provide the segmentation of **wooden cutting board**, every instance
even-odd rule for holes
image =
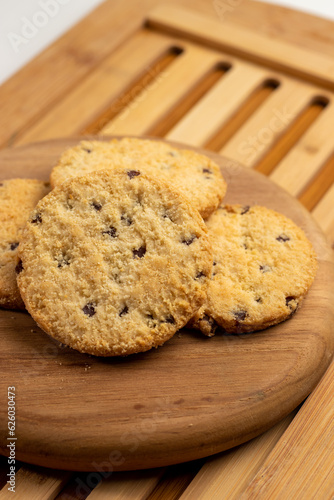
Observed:
[[[207,153],[219,164],[228,183],[227,203],[261,204],[279,211],[290,217],[303,228],[315,247],[319,260],[319,270],[314,283],[301,309],[288,321],[259,333],[208,338],[196,331],[183,330],[161,348],[126,358],[104,359],[82,354],[60,345],[40,330],[27,313],[0,310],[0,357],[2,367],[0,393],[6,395],[8,386],[16,386],[17,441],[16,448],[17,458],[27,462],[55,468],[78,470],[118,469],[127,470],[172,464],[207,456],[242,443],[265,431],[293,410],[313,389],[329,364],[334,347],[332,320],[334,266],[330,250],[321,231],[309,214],[297,201],[263,175],[213,153]],[[17,176],[47,179],[55,160],[65,148],[76,143],[78,139],[72,138],[33,144],[0,152],[0,180]],[[7,406],[0,409],[1,453],[7,454]]]

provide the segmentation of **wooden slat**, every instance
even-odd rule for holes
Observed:
[[[159,81],[145,89],[134,104],[127,109],[127,108],[106,126],[102,129],[101,133],[106,135],[113,134],[145,134],[156,124],[162,121],[172,107],[177,105],[187,95],[191,92],[198,82],[219,60],[219,55],[215,52],[188,44],[186,44],[184,53],[180,55],[171,67],[170,67],[160,75]]]
[[[291,124],[272,146],[270,150],[260,160],[255,166],[256,170],[266,175],[270,175],[278,165],[294,147],[322,112],[324,108],[324,105],[319,103],[311,103],[296,117]]]
[[[247,122],[242,126],[229,142],[220,151],[223,155],[233,159],[249,167],[254,167],[260,160],[271,148],[277,140],[291,124],[298,114],[302,112],[311,100],[312,94],[309,87],[290,80],[284,80],[279,88],[274,92],[269,97]]]
[[[17,497],[26,500],[52,500],[61,490],[73,473],[64,471],[60,471],[48,469],[44,469],[40,467],[27,466],[22,466],[16,475],[15,486],[15,493],[8,491],[6,485],[0,492],[0,499],[3,500],[9,499]]]
[[[247,98],[265,79],[267,72],[261,70],[253,66],[234,61],[230,70],[192,109],[166,136],[168,139],[182,142],[196,146],[201,146],[207,142],[217,129],[222,127],[240,107]],[[238,87],[238,92],[234,91]]]
[[[334,182],[334,155],[332,155],[322,168],[318,171],[315,177],[306,187],[298,197],[299,201],[310,211],[314,208]],[[334,207],[334,198],[333,200],[333,209]]]
[[[166,137],[169,132],[173,129],[173,127],[179,123],[185,115],[187,115],[198,102],[205,98],[205,95],[210,92],[211,88],[215,87],[218,82],[223,78],[230,69],[230,64],[224,63],[219,63],[209,70],[197,83],[193,88],[191,92],[184,96],[181,103],[171,108],[163,120],[162,120],[149,129],[149,135],[160,137]]]
[[[278,84],[273,81],[266,81],[268,82],[263,82],[251,93],[247,97],[242,104],[225,124],[217,130],[215,134],[205,143],[205,148],[218,152],[222,150],[224,147],[233,137],[244,124],[265,102],[276,89]]]
[[[160,5],[150,12],[148,18],[148,25],[175,35],[183,35],[189,38],[230,53],[265,65],[276,70],[282,70],[288,73],[316,83],[330,89],[334,89],[334,68],[332,59],[326,56],[288,44],[277,38],[267,37],[255,30],[248,30],[230,22],[224,24],[224,28],[219,20],[213,21],[187,9],[168,5]]]
[[[327,236],[333,249],[334,249],[334,183],[312,212],[313,216]]]
[[[243,445],[209,459],[183,494],[179,500],[238,500],[240,495],[254,475],[259,469],[270,452],[293,419],[295,411],[271,429],[260,436]]]
[[[140,500],[145,500],[157,485],[164,471],[164,468],[141,471],[119,473],[114,473],[109,479],[103,480],[101,482],[92,492],[88,497],[88,500]]]
[[[147,498],[146,500],[159,500],[163,499],[174,500],[178,500],[182,494],[194,478],[203,465],[203,460],[194,461],[180,464],[169,467],[157,486]]]
[[[334,115],[334,105],[330,104],[321,114],[291,151],[280,163],[276,168],[271,175],[271,179],[286,189],[294,196],[298,196],[334,151],[333,133]]]
[[[332,499],[334,495],[334,407],[333,403],[334,381],[334,363],[332,363],[324,377],[303,406],[285,433],[245,491],[243,498],[261,498],[261,500],[284,499],[304,500],[309,499]]]
[[[20,144],[51,138],[67,136],[79,133],[91,123],[95,121],[107,108],[111,106],[121,92],[128,86],[134,85],[139,76],[144,76],[150,72],[156,60],[164,54],[172,45],[170,39],[162,35],[151,33],[146,30],[140,30],[101,64],[93,73],[79,84],[69,93],[41,119],[16,141]]]

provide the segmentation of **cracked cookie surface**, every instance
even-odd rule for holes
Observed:
[[[112,168],[122,166],[135,170],[139,168],[151,175],[164,179],[184,196],[188,197],[194,207],[198,209],[203,218],[207,218],[220,204],[226,192],[226,184],[216,163],[206,156],[193,151],[174,148],[168,144],[160,141],[147,140],[134,138],[124,138],[107,141],[83,141],[76,146],[65,151],[57,164],[53,169],[50,179],[52,186],[59,185],[67,179],[81,175],[100,169]]]
[[[183,327],[203,302],[212,268],[212,251],[205,224],[198,212],[179,194],[160,181],[151,178],[139,170],[121,168],[110,171],[99,171],[67,181],[55,189],[38,204],[27,225],[19,249],[21,267],[18,277],[18,284],[27,309],[42,329],[61,342],[85,353],[104,356],[123,355],[144,351],[162,344]]]
[[[24,309],[24,305],[17,286],[15,269],[18,264],[18,248],[22,231],[31,212],[35,207],[39,200],[45,196],[50,190],[49,184],[43,181],[28,179],[12,179],[8,180],[0,181],[0,290],[0,307],[11,309]]]
[[[301,229],[285,216],[267,208],[258,206],[248,207],[237,205],[220,207],[206,222],[213,247],[213,271],[205,303],[192,318],[190,325],[201,330],[205,335],[212,336],[218,327],[222,327],[226,332],[236,333],[249,332],[264,329],[287,319],[297,310],[313,281],[317,270],[317,260],[312,246]]]

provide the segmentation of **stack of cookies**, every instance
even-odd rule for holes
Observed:
[[[0,273],[0,306],[8,308],[26,309],[44,331],[59,341],[81,352],[102,356],[128,355],[160,346],[186,325],[197,328],[209,337],[220,332],[241,333],[263,329],[287,319],[297,310],[313,281],[317,266],[314,250],[301,229],[284,216],[266,208],[222,205],[226,190],[226,184],[217,165],[210,158],[192,151],[177,149],[163,142],[126,138],[112,141],[84,141],[64,153],[52,171],[49,185],[43,182],[17,179],[0,183],[1,240]]]

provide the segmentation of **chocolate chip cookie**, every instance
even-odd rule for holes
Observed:
[[[226,192],[226,184],[222,176],[218,165],[209,158],[193,151],[177,149],[164,142],[131,138],[124,138],[107,141],[83,141],[78,145],[65,151],[52,171],[50,180],[53,187],[60,184],[69,178],[81,175],[100,169],[112,168],[119,166],[123,166],[130,169],[145,171],[151,175],[164,179],[190,200],[194,207],[198,209],[203,218],[207,218],[220,204]]]
[[[50,189],[49,184],[38,180],[24,179],[13,179],[0,181],[0,291],[0,307],[11,309],[24,309],[24,304],[22,300],[17,286],[15,269],[18,264],[18,258],[17,254],[22,230],[28,218],[30,213],[35,207],[38,201],[46,195]]]
[[[102,356],[126,355],[149,350],[162,344],[184,326],[205,300],[207,286],[212,272],[212,251],[205,224],[198,212],[181,195],[159,180],[151,178],[140,170],[131,168],[117,168],[106,171],[99,171],[69,180],[57,187],[38,204],[27,225],[19,249],[21,263],[18,276],[18,284],[27,309],[43,330],[61,342],[85,353]]]
[[[304,232],[285,216],[267,208],[258,206],[248,207],[237,205],[232,206],[226,205],[217,210],[207,221],[207,225],[213,246],[214,257],[212,278],[208,290],[206,302],[194,316],[190,323],[208,336],[213,336],[218,326],[227,332],[238,333],[261,330],[285,320],[295,312],[302,302],[315,277],[317,266],[316,255]]]

